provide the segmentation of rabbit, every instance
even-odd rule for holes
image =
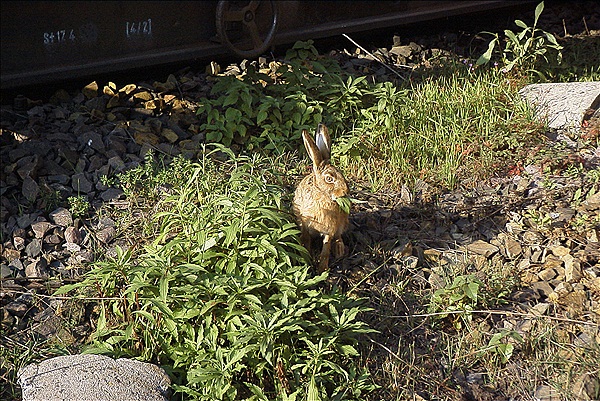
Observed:
[[[311,242],[313,237],[322,236],[322,249],[317,262],[317,272],[321,273],[328,269],[329,256],[332,243],[335,258],[341,257],[345,251],[342,235],[349,225],[349,214],[341,209],[335,199],[347,196],[349,192],[347,181],[341,172],[330,163],[331,141],[328,129],[324,124],[318,124],[314,140],[305,129],[302,133],[304,145],[312,161],[312,173],[304,177],[295,190],[292,207],[297,223],[301,230],[301,242],[311,255]]]

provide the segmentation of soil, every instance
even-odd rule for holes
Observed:
[[[532,313],[565,323],[561,328],[569,342],[586,341],[600,345],[600,191],[598,170],[600,166],[598,114],[592,110],[579,136],[564,142],[548,139],[542,157],[540,149],[531,149],[527,164],[516,164],[503,175],[480,182],[464,182],[453,192],[439,193],[423,183],[413,191],[371,193],[354,187],[353,197],[364,202],[354,205],[350,230],[345,237],[350,255],[333,263],[331,283],[368,297],[376,313],[364,317],[381,333],[368,338],[367,364],[384,378],[392,360],[407,358],[402,346],[415,346],[413,356],[431,380],[416,387],[413,399],[428,399],[433,394],[443,394],[450,400],[488,400],[518,398],[508,374],[522,368],[520,359],[507,365],[504,378],[491,387],[480,367],[451,369],[431,347],[447,332],[453,331],[458,318],[442,322],[439,331],[432,331],[418,315],[427,312],[416,297],[422,292],[444,288],[448,270],[470,272],[486,283],[489,295],[508,302],[503,310],[489,311],[475,317],[482,326],[512,328],[526,336],[532,333]],[[187,69],[174,73],[171,78],[119,87],[89,85],[78,91],[59,90],[46,100],[17,95],[10,105],[1,106],[0,154],[2,158],[0,251],[2,322],[1,345],[20,353],[31,344],[58,343],[75,353],[93,328],[93,305],[84,306],[49,296],[58,285],[77,281],[87,265],[133,239],[122,237],[118,223],[94,213],[107,203],[115,207],[125,201],[121,190],[100,179],[104,173],[124,171],[141,163],[150,147],[169,156],[188,153],[204,140],[189,101],[209,94],[212,76]],[[347,70],[372,74],[380,80],[395,80],[397,76],[381,65],[418,65],[436,56],[453,55],[463,57],[475,48],[484,49],[485,43],[474,30],[390,35],[385,38],[369,38],[369,50],[379,61],[345,43],[325,52],[341,61]],[[592,49],[600,43],[600,16],[596,2],[549,3],[539,25],[566,41],[589,41]],[[93,209],[75,216],[66,199],[83,194]],[[510,294],[495,294],[490,275],[515,281]],[[571,383],[573,393],[598,384],[598,371]],[[13,386],[16,364],[3,359],[0,378]],[[234,73],[244,66],[228,66],[222,74]],[[382,400],[398,390],[380,389]],[[35,357],[43,359],[53,353],[42,349]],[[532,388],[529,396],[541,395],[545,388]],[[507,275],[502,266],[510,266],[517,276]],[[396,296],[402,285],[411,296]],[[520,17],[527,22],[534,19],[530,11]],[[259,68],[268,68],[267,60],[257,60]],[[171,115],[159,113],[163,108],[171,110]]]

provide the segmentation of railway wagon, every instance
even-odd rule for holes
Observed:
[[[100,74],[179,62],[209,59],[229,54],[241,59],[257,57],[276,45],[289,44],[297,40],[316,39],[341,34],[416,23],[428,20],[514,6],[514,1],[311,1],[220,1],[3,1],[1,17],[1,89],[42,84]]]

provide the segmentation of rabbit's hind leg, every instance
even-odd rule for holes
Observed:
[[[345,246],[343,241],[341,237],[339,237],[334,239],[333,249],[334,257],[337,258],[341,258],[345,253]]]
[[[326,234],[323,237],[323,244],[321,252],[319,258],[318,268],[317,273],[321,273],[328,269],[328,265],[331,246],[331,236]]]
[[[306,227],[302,226],[301,229],[301,238],[300,236],[301,243],[307,250],[312,259],[312,238],[309,231]]]

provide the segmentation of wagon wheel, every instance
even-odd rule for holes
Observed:
[[[246,58],[255,58],[264,53],[270,46],[275,35],[278,24],[278,8],[274,0],[256,1],[232,1],[222,0],[218,2],[216,13],[216,26],[218,36],[222,43],[238,56]]]

